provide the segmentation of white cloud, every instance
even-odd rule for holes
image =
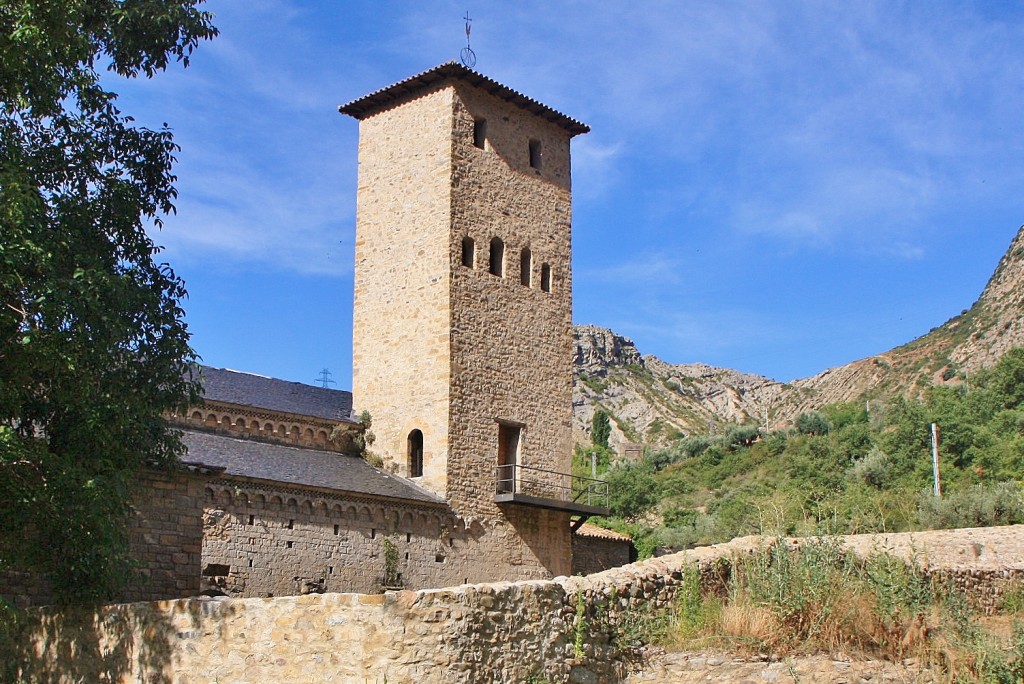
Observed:
[[[603,283],[626,284],[630,287],[645,285],[672,286],[683,282],[683,261],[657,252],[626,255],[618,252],[614,263],[598,268],[586,268],[577,271],[576,278],[582,280]]]

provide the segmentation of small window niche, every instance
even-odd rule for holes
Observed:
[[[529,142],[529,159],[530,167],[538,170],[542,168],[542,160],[543,158],[541,141],[532,138]]]
[[[475,268],[475,245],[474,241],[471,237],[465,236],[462,241],[462,251],[461,260],[462,266],[469,268]]]
[[[500,277],[504,277],[504,243],[500,238],[495,237],[491,240],[490,247],[489,272],[493,275]]]
[[[545,263],[541,267],[540,287],[543,292],[551,292],[551,269],[549,264]]]
[[[521,255],[521,261],[520,278],[522,286],[531,287],[532,255],[531,250],[527,247],[522,250]]]
[[[480,149],[485,149],[487,137],[487,121],[483,118],[478,118],[474,120],[473,136],[474,146]]]
[[[421,477],[423,474],[423,433],[418,429],[414,429],[409,433],[408,440],[408,465],[409,477]]]

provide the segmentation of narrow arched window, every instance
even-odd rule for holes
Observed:
[[[521,267],[520,271],[521,279],[521,285],[529,287],[531,284],[532,256],[530,248],[524,248],[521,253]]]
[[[419,477],[423,475],[423,433],[418,429],[414,429],[409,433],[408,440],[408,465],[409,477]]]
[[[467,236],[462,239],[462,251],[461,262],[464,267],[474,268],[475,256],[475,245],[473,239]]]
[[[496,237],[491,240],[490,249],[489,272],[493,275],[504,277],[504,243],[500,238]]]
[[[543,263],[541,269],[541,288],[543,292],[551,292],[551,269],[548,263]]]

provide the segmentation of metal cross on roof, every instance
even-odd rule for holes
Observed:
[[[476,64],[476,55],[470,46],[471,24],[472,21],[467,10],[464,18],[465,22],[465,30],[467,42],[466,47],[461,50],[460,57],[462,64],[468,68],[473,68]]]

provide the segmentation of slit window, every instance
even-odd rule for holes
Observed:
[[[532,138],[529,142],[529,158],[530,168],[539,169],[542,167],[542,150],[541,141]]]
[[[473,136],[474,144],[477,148],[484,149],[486,145],[487,133],[487,121],[483,118],[478,118],[474,120],[474,125]]]
[[[410,477],[421,477],[423,474],[423,433],[418,429],[414,429],[409,433],[408,440],[408,465]]]
[[[489,272],[493,275],[500,277],[504,277],[504,243],[500,238],[495,237],[491,240],[490,247]]]
[[[540,283],[542,291],[547,292],[551,292],[551,269],[549,264],[543,263],[541,269],[541,283]]]
[[[524,248],[521,253],[521,266],[520,273],[522,285],[528,287],[531,285],[532,256],[530,248]]]
[[[470,268],[474,268],[475,264],[475,247],[474,240],[470,237],[463,237],[462,244],[462,251],[461,262],[464,267]]]

